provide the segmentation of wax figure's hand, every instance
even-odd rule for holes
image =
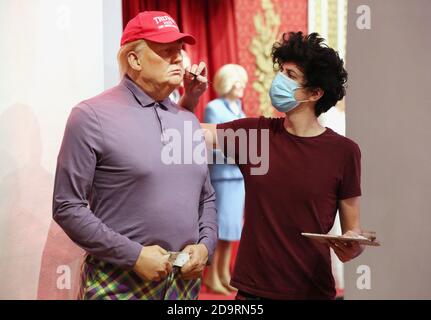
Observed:
[[[198,103],[200,96],[207,90],[208,86],[207,71],[205,62],[200,62],[199,66],[195,64],[190,67],[186,68],[184,76],[184,87],[185,91],[184,95],[181,99],[179,104],[184,108],[188,110],[193,112]]]
[[[182,278],[186,280],[195,279],[202,277],[202,274],[208,260],[208,252],[207,247],[203,244],[198,244],[194,245],[187,245],[182,251],[190,254],[190,259],[181,269]]]
[[[357,242],[352,241],[350,242],[339,240],[327,240],[328,245],[332,248],[339,259],[344,263],[349,261],[355,258],[361,254],[366,246],[361,245]],[[353,231],[348,231],[342,235],[348,237],[357,237],[359,234]]]
[[[138,258],[136,263],[133,269],[142,279],[149,281],[158,281],[167,277],[167,276],[172,270],[172,264],[168,261],[169,253],[158,245],[148,246],[143,247]]]

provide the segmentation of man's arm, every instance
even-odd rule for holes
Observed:
[[[179,105],[183,108],[188,110],[193,113],[194,113],[196,107],[202,94],[206,91],[208,87],[208,83],[206,65],[204,62],[200,62],[199,66],[195,64],[185,70],[183,82],[184,84],[185,94],[181,97],[179,101]]]
[[[354,197],[349,199],[339,200],[339,207],[340,221],[341,227],[343,234],[349,232],[349,231],[354,232],[358,234],[361,233],[360,220],[360,197]]]
[[[191,256],[190,260],[183,266],[181,270],[183,278],[188,279],[196,278],[200,277],[205,266],[210,260],[211,262],[217,244],[218,234],[217,211],[215,201],[215,192],[211,184],[209,172],[207,172],[207,176],[200,196],[199,215],[199,239],[198,244],[186,246],[183,251],[188,252]]]
[[[209,259],[211,261],[217,244],[218,236],[218,230],[217,215],[215,190],[213,188],[211,183],[209,171],[208,170],[206,179],[201,193],[199,209],[199,243],[203,244],[207,247],[208,251]]]
[[[360,202],[361,188],[360,184],[361,176],[361,152],[359,146],[355,143],[350,143],[347,147],[345,155],[345,159],[343,176],[339,186],[338,194],[339,204],[339,212],[342,231],[343,235],[350,236],[361,235],[360,218]],[[328,242],[342,262],[346,262],[360,255],[364,249],[364,246],[360,245],[356,242],[332,241]]]
[[[361,234],[360,219],[360,197],[354,197],[339,201],[339,211],[341,227],[343,235],[348,236],[356,236]],[[340,240],[329,240],[328,242],[330,246],[334,251],[338,257],[342,262],[347,262],[355,258],[360,255],[363,251],[365,247],[361,245],[356,242],[344,242]]]
[[[217,125],[215,124],[205,123],[201,123],[201,126],[204,132],[205,141],[208,149],[209,151],[217,149],[221,149],[218,141],[217,132]]]
[[[208,83],[206,65],[204,62],[200,62],[199,66],[195,64],[190,67],[186,69],[184,77],[184,83],[185,93],[180,99],[178,104],[183,108],[193,113],[199,102],[199,100],[202,95],[208,88]],[[216,129],[216,124],[201,123],[202,128],[204,129],[205,135],[206,144],[209,149],[219,149],[217,138]]]
[[[93,112],[85,105],[80,105],[73,109],[68,120],[57,164],[53,197],[53,218],[64,230],[72,240],[89,253],[108,262],[127,268],[133,268],[143,246],[114,231],[103,223],[88,207],[88,201],[93,181],[97,159],[97,153],[102,144],[100,128]]]

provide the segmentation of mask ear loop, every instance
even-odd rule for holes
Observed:
[[[296,102],[300,103],[312,101],[310,99],[302,100],[296,100],[296,99],[295,97]],[[299,86],[301,87],[297,87],[294,91],[297,91],[299,89],[305,89],[305,87]]]

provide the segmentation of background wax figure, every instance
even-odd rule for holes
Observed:
[[[245,194],[243,177],[238,167],[233,164],[221,164],[226,162],[224,157],[220,150],[213,150],[214,164],[210,166],[211,181],[216,192],[216,203],[218,212],[219,234],[219,240],[214,258],[213,264],[208,268],[208,272],[205,283],[212,291],[228,295],[229,291],[235,291],[235,289],[229,285],[230,281],[231,242],[240,240],[243,220],[244,200]],[[204,121],[208,123],[221,123],[243,118],[245,118],[241,102],[248,79],[247,71],[241,66],[234,64],[227,64],[220,68],[217,72],[214,78],[214,88],[219,97],[208,104],[205,109]]]

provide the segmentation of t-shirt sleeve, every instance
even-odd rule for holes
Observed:
[[[360,149],[358,145],[354,143],[349,149],[346,156],[346,161],[345,161],[342,179],[340,185],[339,192],[338,196],[340,200],[346,199],[354,197],[361,196],[361,153]]]
[[[223,123],[217,125],[217,137],[220,148],[225,156],[228,160],[228,163],[243,164],[248,163],[248,140],[251,129],[259,129],[261,118],[243,118],[245,119],[240,119],[229,122]]]

